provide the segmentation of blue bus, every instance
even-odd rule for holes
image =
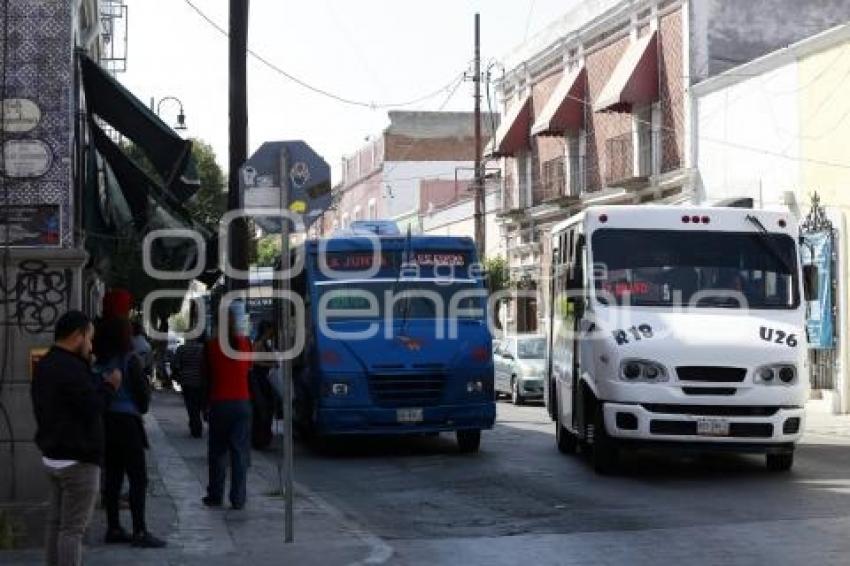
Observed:
[[[460,237],[414,236],[365,236],[350,234],[304,243],[305,268],[292,281],[292,289],[305,300],[305,347],[293,363],[295,390],[293,417],[300,432],[314,438],[344,435],[382,435],[455,433],[461,453],[478,452],[482,430],[492,428],[495,418],[492,348],[486,313],[486,290],[472,239]]]

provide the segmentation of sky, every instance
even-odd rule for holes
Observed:
[[[314,0],[298,2],[279,0],[250,0],[249,47],[276,66],[306,82],[349,99],[376,105],[414,100],[444,88],[435,96],[403,110],[473,110],[472,82],[461,83],[452,96],[446,86],[472,64],[474,13],[481,13],[482,61],[497,60],[563,14],[581,0],[431,0],[423,3],[406,0]],[[117,76],[143,102],[174,95],[184,104],[189,137],[197,137],[211,144],[223,169],[227,168],[228,134],[228,64],[227,38],[195,12],[186,0],[127,0],[129,18],[127,71]],[[302,139],[312,146],[332,167],[335,182],[338,178],[341,158],[356,151],[368,136],[376,136],[388,124],[387,109],[353,106],[310,92],[249,56],[248,85],[249,155],[264,141]],[[228,0],[189,0],[199,9],[226,30],[228,21]],[[163,102],[160,115],[168,124],[175,124],[178,107],[175,103]]]

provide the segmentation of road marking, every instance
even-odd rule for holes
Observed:
[[[358,523],[348,517],[342,512],[306,486],[297,482],[295,484],[296,492],[301,494],[313,504],[342,525],[355,537],[369,547],[370,553],[366,558],[352,563],[348,566],[372,566],[384,564],[393,556],[394,551],[385,541]]]

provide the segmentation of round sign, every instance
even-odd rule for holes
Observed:
[[[37,104],[31,100],[19,98],[12,98],[3,100],[3,123],[4,131],[12,133],[22,133],[31,131],[38,125],[41,119],[41,111]]]
[[[34,178],[42,176],[49,171],[53,158],[52,152],[49,146],[43,140],[22,140],[14,139],[5,141],[3,148],[3,173],[6,177],[15,178]]]

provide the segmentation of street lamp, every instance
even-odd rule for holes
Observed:
[[[185,122],[185,115],[182,102],[177,98],[173,96],[166,96],[159,100],[156,106],[156,112],[158,116],[160,113],[161,105],[165,102],[169,101],[176,102],[179,106],[179,112],[177,118],[177,122],[173,129],[180,131],[184,131],[188,129]]]

